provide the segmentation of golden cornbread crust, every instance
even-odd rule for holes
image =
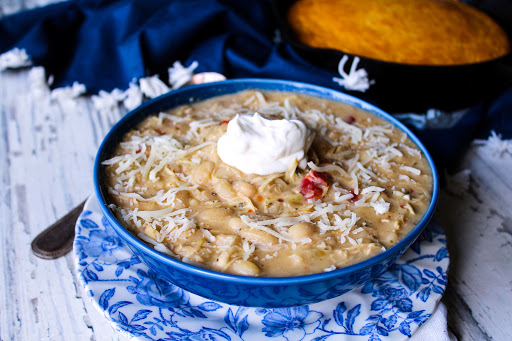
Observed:
[[[299,42],[312,47],[336,49],[348,53],[380,60],[407,64],[426,65],[453,65],[477,63],[495,59],[506,55],[510,50],[510,43],[506,34],[500,26],[484,13],[470,6],[456,0],[416,0],[412,1],[396,0],[299,0],[291,6],[287,14],[287,21]]]

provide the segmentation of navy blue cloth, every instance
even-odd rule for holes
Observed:
[[[57,4],[13,15],[0,21],[0,54],[15,47],[24,48],[35,64],[44,66],[49,74],[54,75],[54,87],[70,85],[75,81],[85,84],[89,92],[94,93],[100,90],[125,89],[133,79],[160,73],[162,79],[167,79],[167,70],[176,59],[188,66],[194,59],[200,63],[195,72],[210,71],[220,72],[230,78],[248,77],[275,78],[301,81],[342,90],[331,78],[338,76],[335,70],[327,70],[311,64],[298,55],[287,42],[275,43],[274,37],[277,26],[271,12],[270,1],[208,0],[183,0],[179,1],[159,0],[76,0]],[[512,138],[512,89],[507,89],[477,106],[452,129],[429,129],[416,132],[442,166],[451,164],[474,137],[487,137],[491,128],[508,138]],[[362,92],[358,97],[365,98]]]
[[[265,1],[244,2],[233,0],[146,1],[142,0],[89,0],[63,3],[15,15],[0,21],[0,35],[6,38],[0,41],[0,53],[15,47],[25,48],[36,64],[45,66],[48,73],[53,74],[56,87],[69,85],[76,81],[85,84],[88,90],[94,93],[101,89],[109,91],[115,88],[126,89],[132,79],[157,73],[164,74],[175,60],[181,60],[185,66],[196,60],[200,63],[197,72],[206,71],[220,72],[229,78],[246,77],[281,78],[309,82],[332,87],[338,86],[330,80],[336,75],[303,61],[287,44],[273,44],[273,38],[276,27],[272,18],[270,4]]]

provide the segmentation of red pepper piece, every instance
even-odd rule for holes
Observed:
[[[351,189],[350,193],[354,196],[348,200],[353,203],[361,199],[360,195],[359,194],[355,194],[354,189]]]
[[[148,157],[149,157],[151,149],[151,146],[147,146],[145,151],[145,155]],[[136,149],[136,154],[138,154],[142,152],[142,146],[139,146],[137,150]]]
[[[349,124],[353,124],[356,120],[354,116],[351,115],[344,119],[345,122]]]
[[[302,181],[300,185],[300,192],[304,197],[306,199],[318,199],[322,197],[324,190],[328,185],[327,180],[328,182],[329,174],[324,172],[317,172],[311,169],[306,175]]]

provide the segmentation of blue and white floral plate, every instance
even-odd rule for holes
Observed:
[[[424,232],[408,251],[382,275],[360,288],[333,299],[312,305],[289,308],[267,309],[239,307],[208,300],[184,290],[164,280],[140,261],[122,241],[103,216],[94,196],[88,200],[76,226],[74,249],[77,271],[82,284],[98,309],[118,331],[135,340],[181,340],[185,341],[208,340],[313,340],[317,341],[352,340],[404,340],[411,336],[433,313],[445,289],[449,261],[443,229],[435,222],[431,222]]]

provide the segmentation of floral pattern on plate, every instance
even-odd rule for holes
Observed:
[[[91,196],[77,222],[74,251],[78,276],[86,291],[98,309],[118,331],[135,340],[167,340],[172,341],[223,340],[308,340],[323,341],[346,340],[404,340],[411,336],[417,328],[427,320],[435,309],[446,287],[449,259],[444,230],[433,220],[408,251],[383,274],[360,288],[326,301],[310,305],[278,309],[240,307],[208,300],[186,291],[161,278],[138,259],[122,241],[103,216],[95,198]]]

